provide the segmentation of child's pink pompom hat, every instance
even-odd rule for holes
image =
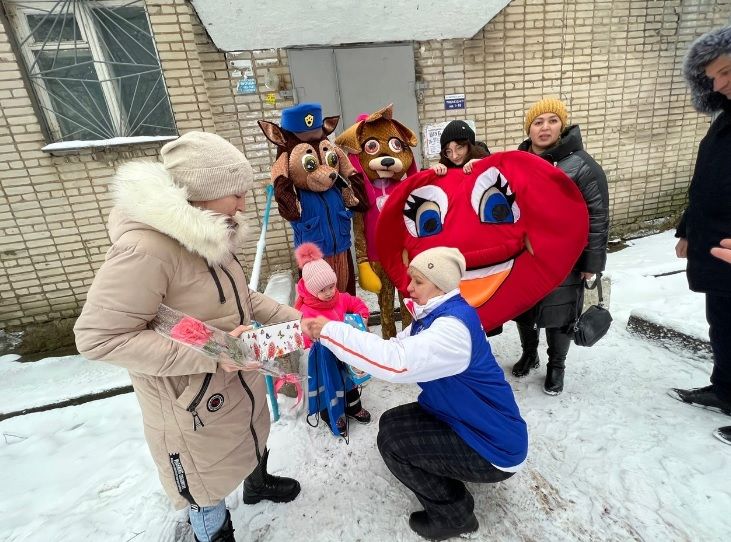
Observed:
[[[320,249],[313,243],[308,242],[300,245],[295,251],[295,257],[298,265],[302,272],[302,277],[305,287],[311,294],[316,295],[323,289],[329,286],[336,284],[337,278],[331,266],[323,259],[323,255]]]

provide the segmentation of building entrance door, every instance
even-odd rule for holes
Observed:
[[[362,113],[371,113],[389,104],[394,103],[394,116],[418,135],[420,131],[415,93],[415,74],[413,48],[410,44],[365,47],[292,49],[287,50],[295,94],[295,102],[317,102],[322,104],[324,116],[340,115],[341,119],[335,134],[340,133],[355,122],[356,117]],[[414,152],[418,167],[421,161],[421,150],[420,137],[419,143]]]

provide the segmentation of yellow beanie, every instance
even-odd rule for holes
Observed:
[[[566,129],[568,122],[568,112],[566,106],[560,99],[550,97],[548,98],[544,98],[538,101],[531,106],[526,113],[524,126],[526,134],[529,134],[529,130],[532,123],[538,116],[547,113],[554,113],[558,116],[562,123],[562,129]]]

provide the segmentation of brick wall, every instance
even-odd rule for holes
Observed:
[[[417,77],[428,83],[423,101],[418,105],[421,124],[468,117],[476,121],[478,139],[484,139],[492,150],[514,149],[526,136],[523,130],[523,112],[531,103],[545,95],[559,96],[568,104],[572,122],[580,124],[586,148],[604,168],[608,176],[613,230],[618,231],[647,220],[668,216],[684,204],[698,143],[708,129],[709,117],[694,112],[681,72],[683,57],[691,41],[706,30],[731,23],[731,0],[610,1],[590,0],[514,0],[472,39],[431,41],[414,44]],[[466,93],[466,110],[444,111],[444,94]]]
[[[111,152],[86,150],[60,157],[47,154],[40,150],[46,143],[40,123],[34,112],[28,90],[22,78],[18,62],[11,48],[7,28],[0,27],[0,327],[21,325],[76,316],[96,268],[101,264],[108,244],[104,219],[109,205],[106,185],[118,162],[136,156],[153,156],[157,154],[157,145],[145,145],[132,148],[118,148]]]
[[[727,23],[731,15],[731,0],[611,1],[565,0],[515,0],[472,39],[414,43],[417,77],[429,83],[419,109],[420,125],[452,118],[474,118],[479,134],[494,150],[514,148],[523,138],[522,117],[526,105],[544,95],[559,95],[569,104],[573,122],[581,124],[587,148],[608,171],[614,227],[667,215],[683,203],[698,142],[708,126],[708,118],[693,112],[680,72],[681,59],[690,41],[704,30]],[[76,316],[108,246],[105,224],[110,205],[106,186],[116,167],[127,159],[158,156],[159,144],[81,151],[54,157],[39,150],[46,142],[10,43],[6,28],[0,25],[0,329]],[[182,0],[146,0],[178,131],[214,130],[244,151],[254,168],[257,186],[247,203],[253,234],[243,253],[250,269],[265,202],[264,185],[276,153],[256,125],[257,119],[278,120],[281,109],[293,104],[277,95],[275,104],[268,103],[263,82],[266,69],[278,74],[284,88],[291,88],[286,51],[274,50],[222,53],[213,46],[189,3]],[[289,227],[279,216],[273,207],[262,274],[293,267]],[[238,95],[229,60],[250,59],[260,89],[255,95]],[[467,110],[446,112],[443,107],[444,94],[466,93]]]
[[[265,101],[266,95],[272,93],[263,86],[266,70],[278,74],[282,87],[291,88],[291,82],[285,50],[268,50],[226,53],[218,51],[205,32],[197,17],[193,16],[196,22],[194,26],[195,38],[199,53],[207,92],[214,118],[217,133],[242,149],[253,168],[255,183],[253,193],[247,200],[247,216],[253,232],[243,252],[245,266],[249,271],[253,263],[256,245],[261,229],[261,220],[266,204],[265,186],[270,178],[270,168],[276,157],[276,150],[265,138],[256,121],[262,119],[278,123],[281,110],[294,104],[292,100],[284,100],[275,92],[276,102],[272,104]],[[272,201],[271,214],[266,239],[266,248],[262,262],[262,277],[266,278],[271,272],[294,267],[290,226],[278,214],[276,203]],[[255,94],[237,94],[236,89],[240,77],[234,77],[235,70],[228,62],[236,60],[250,60],[260,90]],[[265,285],[260,280],[260,290]]]
[[[160,143],[69,152],[63,156],[53,156],[39,150],[47,143],[26,86],[5,25],[0,25],[0,328],[12,328],[77,316],[94,274],[103,261],[109,243],[106,231],[106,218],[111,206],[107,186],[117,166],[125,160],[158,157]],[[251,161],[258,181],[265,181],[274,155],[256,124],[258,118],[278,119],[278,109],[293,104],[281,102],[273,106],[264,103],[264,93],[251,96],[235,96],[236,80],[230,77],[226,55],[217,51],[210,42],[190,4],[182,0],[166,1],[151,0],[146,3],[177,127],[180,133],[192,130],[216,131],[243,150]],[[278,216],[274,205],[262,273],[265,278],[271,271],[291,267],[292,261],[288,228]],[[265,194],[262,182],[249,199],[247,212],[252,226],[252,239],[243,252],[247,268],[251,268],[259,227],[259,219],[265,205]],[[286,85],[288,78],[285,53],[265,51],[233,55],[253,58],[255,73],[265,66],[281,74]]]

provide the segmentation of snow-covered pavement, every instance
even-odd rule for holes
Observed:
[[[572,347],[567,362],[566,391],[556,398],[545,395],[541,388],[545,366],[521,381],[508,375],[529,428],[530,448],[527,466],[513,478],[495,486],[471,485],[480,526],[478,540],[523,541],[633,540],[656,541],[727,541],[731,519],[731,448],[710,435],[717,426],[731,424],[731,418],[681,404],[666,395],[666,388],[707,385],[711,362],[691,352],[663,348],[628,333],[624,327],[631,311],[640,309],[695,336],[706,337],[702,295],[688,293],[684,275],[652,276],[684,267],[674,256],[672,234],[666,233],[634,241],[632,246],[609,257],[608,273],[612,279],[611,309],[616,321],[607,336],[591,349]],[[139,409],[133,393],[80,405],[0,421],[0,541],[48,541],[62,540],[155,541],[193,540],[184,523],[185,514],[173,511],[160,487],[143,437]],[[238,540],[274,541],[301,540],[324,541],[420,541],[407,525],[408,514],[419,508],[416,499],[388,472],[375,447],[377,425],[351,427],[350,445],[332,437],[324,427],[310,428],[302,415],[287,410],[291,400],[282,399],[283,418],[272,427],[270,471],[297,476],[303,486],[300,496],[290,504],[243,505],[240,490],[227,498]],[[126,374],[117,368],[75,357],[51,358],[32,364],[20,364],[9,356],[0,357],[0,412],[8,412],[129,383]],[[417,387],[371,381],[364,390],[363,403],[377,418],[388,408],[416,399]],[[490,340],[507,375],[520,350],[514,324],[507,324],[503,334]]]

